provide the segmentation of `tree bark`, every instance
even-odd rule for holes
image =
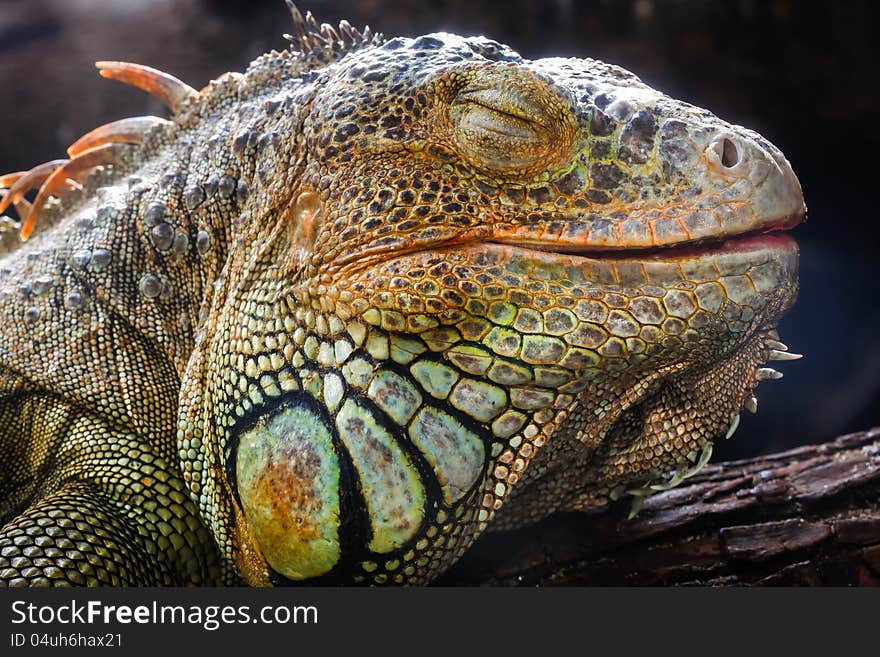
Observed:
[[[864,432],[842,436],[831,442],[748,459],[708,465],[701,473],[672,490],[648,498],[636,518],[627,521],[629,506],[622,502],[599,514],[557,514],[528,529],[486,534],[438,584],[476,585],[880,585],[880,427]]]

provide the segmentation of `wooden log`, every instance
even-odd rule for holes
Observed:
[[[831,442],[748,459],[711,465],[679,487],[648,498],[636,518],[627,521],[628,506],[621,502],[598,514],[557,514],[534,526],[512,531],[486,534],[437,584],[453,585],[880,585],[880,427],[864,432],[842,436]]]

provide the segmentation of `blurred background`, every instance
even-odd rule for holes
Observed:
[[[506,43],[529,58],[553,55],[592,57],[625,67],[662,92],[709,109],[727,120],[757,130],[783,150],[802,181],[810,219],[794,233],[801,247],[801,297],[781,326],[782,340],[806,358],[784,365],[785,379],[760,385],[758,415],[745,414],[736,438],[716,447],[716,458],[736,458],[828,440],[839,434],[880,424],[880,187],[880,110],[877,59],[878,30],[872,1],[808,3],[791,0],[417,0],[299,0],[301,11],[311,10],[321,22],[337,23],[341,18],[395,37],[445,30],[467,35],[482,34]],[[291,25],[283,0],[0,0],[0,173],[11,172],[62,156],[68,144],[95,126],[124,116],[167,113],[158,102],[138,91],[99,78],[92,63],[100,58],[133,61],[164,69],[197,88],[226,70],[241,70],[260,52],[286,47],[281,36]]]

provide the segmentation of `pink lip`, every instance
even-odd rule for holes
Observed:
[[[574,255],[588,258],[621,260],[638,258],[645,259],[659,258],[665,260],[679,256],[688,257],[710,254],[745,252],[761,248],[792,248],[793,240],[780,232],[790,230],[805,220],[805,213],[794,213],[766,223],[758,228],[745,232],[720,236],[716,238],[709,236],[688,241],[680,241],[667,244],[650,244],[628,247],[617,244],[600,246],[571,239],[535,239],[531,236],[506,233],[493,235],[488,241],[538,251],[563,255]]]
[[[719,250],[726,252],[746,252],[765,249],[780,250],[788,249],[796,246],[796,241],[789,235],[785,233],[766,233],[725,240],[720,246]]]
[[[561,247],[549,244],[537,244],[526,241],[507,240],[501,241],[489,240],[494,243],[553,254],[570,255],[599,260],[669,260],[683,258],[692,258],[715,255],[764,251],[776,251],[797,250],[797,243],[789,234],[778,231],[784,230],[783,225],[779,223],[772,232],[756,233],[747,233],[716,239],[645,248],[626,249],[616,248],[612,249],[572,248],[569,244]],[[792,225],[801,222],[797,220]]]
[[[659,248],[641,252],[615,253],[612,258],[616,259],[620,256],[627,258],[659,259],[666,260],[674,258],[688,258],[737,253],[751,253],[761,251],[776,251],[797,250],[797,243],[789,234],[774,232],[735,236],[719,241],[712,241]]]

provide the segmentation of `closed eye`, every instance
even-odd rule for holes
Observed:
[[[473,107],[467,113],[467,126],[472,129],[484,130],[508,137],[527,139],[535,139],[537,136],[534,129],[530,122],[519,117],[479,103],[472,103]]]
[[[545,128],[549,128],[547,117],[543,115],[542,109],[530,99],[519,94],[493,88],[485,88],[483,89],[470,89],[463,92],[457,97],[456,102],[470,102],[498,113],[530,123],[536,124]]]
[[[578,127],[568,96],[540,77],[523,68],[501,65],[479,70],[459,69],[442,78],[445,90],[450,90],[443,128],[454,148],[466,162],[480,171],[509,179],[524,179],[550,168],[558,167],[572,155]]]

